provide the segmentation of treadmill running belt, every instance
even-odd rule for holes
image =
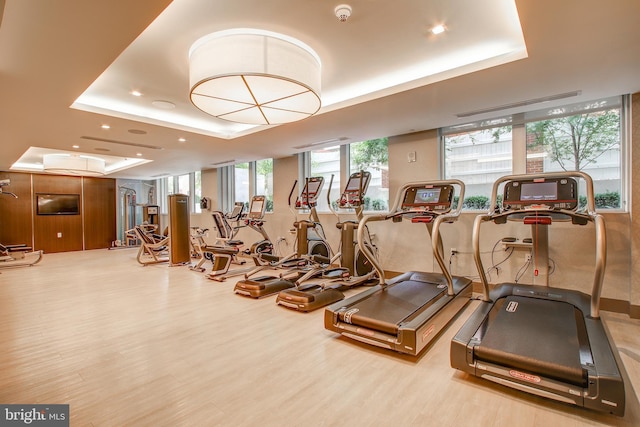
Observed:
[[[435,300],[440,295],[446,292],[446,286],[439,288],[437,284],[412,280],[408,280],[396,283],[381,290],[351,307],[345,312],[340,313],[340,319],[345,322],[375,330],[395,335],[401,322],[418,310],[429,305],[428,303]]]
[[[502,304],[495,304],[486,324],[486,331],[480,343],[474,350],[476,357],[481,360],[567,382],[580,386],[586,386],[587,377],[586,370],[582,368],[580,360],[580,343],[586,341],[587,337],[579,337],[579,330],[585,330],[576,326],[577,321],[583,322],[583,316],[575,313],[577,309],[568,303],[516,296],[507,296]]]

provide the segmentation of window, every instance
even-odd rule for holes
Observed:
[[[322,212],[328,212],[327,199],[327,193],[330,180],[333,174],[333,184],[331,188],[331,198],[334,204],[342,192],[341,178],[346,179],[351,173],[363,170],[371,172],[371,179],[365,200],[365,210],[374,210],[383,211],[388,209],[389,199],[388,156],[388,138],[381,138],[358,142],[347,145],[329,147],[304,153],[302,157],[302,179],[306,176],[323,176],[325,183],[318,200],[317,211]]]
[[[510,125],[447,135],[443,136],[445,166],[444,164],[445,179],[458,179],[465,183],[465,199],[462,208],[484,210],[489,208],[490,196],[494,182],[500,177],[512,173],[512,133]]]
[[[273,212],[273,159],[270,158],[256,161],[255,172],[256,184],[255,188],[256,195],[264,195],[266,198],[266,212]]]
[[[168,213],[167,206],[167,196],[171,194],[185,194],[190,196],[190,211],[193,213],[200,213],[201,183],[201,172],[199,171],[181,175],[168,177],[157,181],[158,191],[159,196],[158,203],[161,208],[161,213],[165,214]]]
[[[269,158],[257,161],[240,163],[233,166],[222,167],[218,169],[219,182],[220,206],[223,211],[231,211],[235,202],[243,202],[248,209],[251,198],[255,195],[263,195],[267,198],[266,212],[273,212],[273,159]],[[233,194],[233,199],[228,198],[230,194]]]
[[[178,186],[177,193],[180,194],[184,194],[188,195],[191,193],[190,188],[190,174],[185,174],[177,177]]]
[[[349,173],[353,173],[362,170],[367,171],[371,173],[371,181],[365,199],[364,211],[384,211],[388,209],[389,199],[388,153],[388,138],[381,138],[349,144],[350,169]]]
[[[200,202],[202,197],[202,190],[201,171],[196,171],[193,175],[193,193],[192,202],[194,206],[194,213],[202,213]]]
[[[596,208],[621,208],[621,161],[621,107],[598,109],[599,103],[592,103],[595,110],[578,114],[527,123],[526,128],[526,142],[527,156],[526,165],[527,173],[573,170],[583,171],[589,174],[594,182]]]
[[[340,184],[340,164],[341,152],[340,145],[323,149],[315,150],[310,152],[310,176],[322,176],[324,179],[324,184],[321,192],[318,197],[317,210],[320,212],[328,212],[329,208],[327,204],[327,194],[331,180],[331,175],[333,175],[333,182],[331,186],[331,200],[338,199],[341,191]],[[299,195],[304,187],[304,182],[300,182],[297,191]]]
[[[235,202],[243,202],[247,208],[249,204],[250,197],[249,162],[234,165],[234,176]]]
[[[626,135],[624,131],[626,121],[628,96],[623,96],[529,112],[490,121],[478,122],[441,129],[443,148],[444,175],[446,179],[457,178],[466,183],[464,209],[488,209],[488,201],[493,183],[498,177],[511,173],[534,173],[579,170],[588,173],[593,179],[597,209],[621,209],[624,205],[624,166],[622,161]],[[522,153],[514,158],[511,153]]]

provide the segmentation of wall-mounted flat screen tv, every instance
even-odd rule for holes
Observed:
[[[78,215],[80,212],[80,194],[36,194],[37,206],[37,215]]]

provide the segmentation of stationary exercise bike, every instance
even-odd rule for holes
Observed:
[[[244,264],[246,261],[238,259],[239,255],[249,256],[253,261],[255,266],[259,266],[269,262],[262,259],[261,255],[272,255],[274,249],[270,239],[263,226],[265,222],[263,218],[266,210],[266,198],[262,195],[255,195],[251,200],[248,213],[243,215],[244,203],[237,203],[231,215],[225,215],[219,211],[214,211],[212,215],[218,231],[218,239],[215,245],[209,246],[196,245],[201,253],[200,261],[191,268],[198,271],[204,271],[203,264],[208,260],[212,260],[212,269],[206,276],[210,279],[223,282],[226,278],[243,274],[254,268],[253,266],[247,269],[229,270],[231,263]],[[248,227],[260,233],[263,238],[244,251],[240,249],[244,242],[235,238],[239,230],[244,227]],[[229,224],[228,217],[234,221],[234,225]],[[203,238],[198,240],[202,242]]]

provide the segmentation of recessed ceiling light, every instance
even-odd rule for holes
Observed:
[[[101,127],[104,129],[110,129],[110,125],[106,124],[103,124]]]
[[[136,90],[133,90],[129,93],[134,96],[139,97],[143,94],[142,93]]]
[[[142,156],[142,153],[136,153],[137,156]]]
[[[181,137],[181,138],[178,139],[178,141],[182,143],[187,141],[186,140],[186,139]]]
[[[73,145],[72,148],[77,149],[81,147],[78,145]]]
[[[442,33],[445,31],[445,27],[442,25],[435,25],[431,30],[432,34],[437,35]]]

